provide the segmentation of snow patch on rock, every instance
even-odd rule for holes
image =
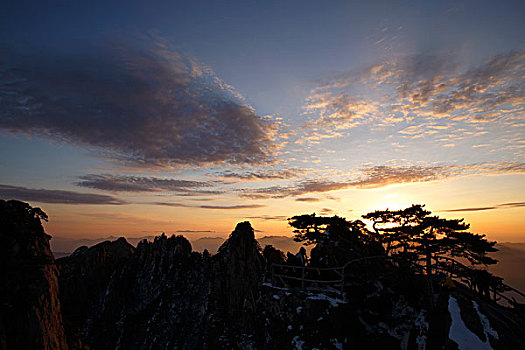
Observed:
[[[488,319],[485,315],[481,313],[479,309],[479,305],[474,301],[473,300],[473,305],[478,315],[482,325],[483,325],[485,335],[488,339],[489,334],[496,339],[500,339],[498,334],[490,325],[490,323]]]
[[[331,297],[321,293],[322,294],[309,294],[308,299],[313,300],[325,300],[329,301],[332,307],[336,307],[340,304],[345,304],[346,302],[345,300],[337,298]]]
[[[449,338],[458,344],[459,350],[493,350],[487,338],[487,339],[484,343],[472,332],[467,328],[461,317],[460,308],[457,301],[454,297],[450,296],[449,299],[448,308],[452,321],[449,332]]]

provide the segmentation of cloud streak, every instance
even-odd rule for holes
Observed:
[[[39,189],[33,189],[24,187],[4,185],[0,185],[0,197],[11,199],[16,199],[24,201],[57,204],[69,204],[78,205],[82,204],[101,205],[119,205],[126,204],[126,202],[114,197],[105,195],[75,192],[71,191]]]
[[[209,209],[228,210],[249,209],[253,209],[265,207],[265,205],[242,205],[222,206],[200,205],[199,208],[205,209]]]
[[[84,146],[107,158],[135,166],[149,167],[226,162],[233,164],[252,164],[265,162],[270,154],[270,143],[267,133],[270,123],[259,117],[230,86],[222,82],[211,69],[174,50],[161,38],[139,44],[116,44],[90,48],[90,54],[46,55],[42,53],[21,56],[7,50],[0,68],[0,129],[12,133],[31,134]]]
[[[173,192],[179,195],[202,195],[219,194],[223,192],[203,189],[215,185],[211,182],[195,181],[173,179],[169,179],[154,177],[124,176],[120,175],[102,174],[89,174],[84,176],[79,177],[80,181],[75,184],[79,186],[107,191],[120,192]]]
[[[267,169],[263,169],[258,171],[246,171],[242,172],[226,171],[219,173],[215,174],[215,176],[228,179],[238,179],[244,181],[267,180],[276,180],[287,179],[297,177],[304,174],[305,172],[304,170],[296,169],[287,169],[275,170]]]
[[[262,216],[255,216],[245,217],[248,219],[252,219],[268,221],[283,221],[287,220],[288,217],[279,215],[275,216],[264,215]]]
[[[321,198],[309,197],[302,197],[300,198],[296,198],[295,201],[302,202],[318,202],[323,200]]]
[[[456,209],[442,210],[440,211],[443,212],[463,212],[478,211],[482,211],[500,209],[514,208],[525,207],[525,202],[513,202],[511,203],[506,203],[485,207],[473,207]]]
[[[265,207],[265,205],[260,205],[256,204],[252,205],[240,205],[222,206],[216,205],[218,206],[208,205],[192,205],[180,203],[160,202],[156,202],[152,203],[147,203],[149,204],[165,206],[176,207],[198,208],[202,209],[221,210],[232,210],[251,209],[255,209]]]

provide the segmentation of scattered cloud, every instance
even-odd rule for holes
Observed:
[[[223,193],[222,191],[208,190],[203,190],[216,184],[212,182],[194,181],[162,178],[154,177],[147,177],[129,176],[105,174],[89,174],[79,177],[80,181],[75,184],[79,186],[108,191],[119,192],[173,192],[179,195],[206,195]]]
[[[387,127],[391,135],[409,139],[431,137],[451,148],[455,140],[466,138],[477,139],[486,134],[501,137],[504,131],[517,132],[516,127],[522,125],[525,114],[525,87],[523,83],[525,67],[525,52],[513,52],[494,56],[475,66],[468,67],[453,56],[433,55],[415,55],[390,59],[362,70],[343,74],[321,81],[306,100],[304,111],[315,119],[308,125],[318,137],[339,137],[342,131],[364,126],[370,128]],[[524,137],[506,139],[510,146],[518,147],[516,141]],[[447,139],[439,140],[445,134]]]
[[[351,188],[366,189],[371,189],[383,187],[390,185],[409,183],[425,182],[441,180],[451,177],[473,175],[490,175],[521,174],[525,173],[525,163],[515,162],[495,162],[487,163],[466,165],[408,166],[372,166],[360,169],[360,174],[357,178],[339,181],[323,180],[305,180],[290,186],[274,186],[263,188],[241,190],[240,197],[254,199],[283,198],[301,196],[314,193],[321,193]],[[304,198],[297,198],[298,201],[305,201]]]
[[[340,94],[336,94],[328,92],[314,94],[307,99],[307,104],[305,107],[306,112],[319,112],[319,117],[314,125],[325,127],[330,127],[335,130],[348,129],[357,126],[365,119],[369,118],[379,112],[375,103],[361,99],[357,99],[344,93]]]
[[[525,207],[525,202],[515,202],[511,203],[507,203],[499,204],[491,206],[483,207],[473,207],[456,209],[442,210],[440,211],[443,212],[462,212],[477,211],[481,211],[499,209],[514,208],[521,207]]]
[[[215,174],[213,175],[215,176],[228,179],[237,179],[245,181],[264,180],[276,180],[287,179],[297,177],[305,173],[305,170],[295,169],[282,169],[278,170],[264,169],[260,169],[262,170],[255,171],[235,172],[230,170]]]
[[[4,185],[0,185],[0,197],[8,199],[14,199],[31,202],[35,202],[57,204],[75,204],[110,205],[119,205],[126,204],[126,202],[114,197],[106,195],[85,193],[61,190],[33,189],[24,187]]]
[[[142,42],[138,40],[132,44],[116,43],[89,48],[90,54],[63,55],[35,50],[33,55],[21,55],[5,50],[0,69],[0,130],[15,133],[32,134],[87,147],[103,157],[135,166],[150,167],[163,167],[225,162],[232,164],[253,164],[266,162],[272,147],[268,134],[272,124],[257,114],[232,87],[224,83],[207,67],[175,50],[163,38],[151,38]]]
[[[431,167],[417,166],[399,166],[395,167],[391,166],[375,166],[363,169],[362,168],[363,177],[359,180],[351,182],[351,186],[359,188],[377,188],[387,186],[393,184],[397,184],[419,182],[426,182],[445,178],[450,176],[455,173],[455,166],[435,166]]]
[[[284,187],[276,186],[251,190],[245,190],[241,195],[241,197],[257,199],[268,198],[283,198],[293,196],[299,196],[314,193],[321,193],[352,188],[374,188],[383,187],[388,185],[412,182],[423,182],[435,180],[449,176],[451,167],[442,167],[400,166],[396,167],[388,166],[375,166],[367,168],[361,170],[362,175],[359,179],[344,181],[314,180],[307,180],[300,182],[293,186]],[[314,201],[316,198],[297,198],[296,201]]]

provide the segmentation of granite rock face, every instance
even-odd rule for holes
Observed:
[[[226,242],[219,248],[218,252],[212,259],[212,293],[210,297],[210,303],[212,307],[208,316],[208,334],[207,345],[213,347],[226,347],[246,342],[251,343],[255,337],[258,314],[259,285],[264,267],[259,245],[255,239],[254,231],[249,222],[243,222],[238,224]]]
[[[237,342],[245,333],[253,334],[256,321],[256,302],[262,267],[262,259],[250,223],[240,223],[215,256],[192,252],[191,245],[183,236],[158,236],[152,242],[142,241],[134,252],[125,241],[105,242],[66,258],[58,259],[61,272],[60,286],[64,290],[65,320],[76,329],[68,338],[71,347],[104,349],[179,348],[183,349],[214,348]],[[80,309],[74,305],[86,305]]]
[[[28,204],[17,201],[8,201],[0,200],[0,285],[1,307],[0,326],[0,349],[67,349],[67,346],[60,305],[58,283],[58,273],[49,244],[50,237],[44,231],[40,220],[48,217],[38,208],[31,208]]]
[[[70,348],[82,348],[81,340],[86,329],[85,322],[91,315],[102,307],[103,295],[113,274],[129,260],[135,249],[123,237],[113,242],[105,241],[90,248],[80,247],[68,257],[57,259],[56,263],[60,274],[61,303],[66,325],[66,334]]]

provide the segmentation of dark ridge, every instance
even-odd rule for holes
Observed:
[[[54,261],[49,249],[48,238],[39,222],[47,217],[43,212],[24,203],[1,201],[2,231],[2,281],[8,281],[2,285],[2,315],[0,327],[0,349],[10,349],[22,344],[27,348],[68,349],[275,349],[293,348],[394,349],[454,349],[459,346],[449,335],[454,316],[448,311],[452,300],[460,307],[461,318],[471,335],[483,342],[488,341],[494,349],[524,348],[525,316],[523,305],[500,305],[485,295],[457,282],[451,286],[414,268],[407,259],[387,255],[387,250],[396,249],[379,241],[373,233],[363,234],[366,230],[359,221],[351,222],[339,217],[328,218],[305,215],[290,219],[297,236],[309,231],[307,238],[313,245],[306,268],[300,254],[289,253],[288,258],[276,248],[268,246],[262,252],[249,222],[240,222],[215,255],[193,252],[190,242],[182,236],[158,236],[152,241],[143,240],[135,249],[123,238],[77,249],[69,256]],[[345,266],[343,284],[339,283],[341,265]],[[311,222],[319,224],[315,230],[309,230]],[[376,212],[369,215],[386,215]]]

